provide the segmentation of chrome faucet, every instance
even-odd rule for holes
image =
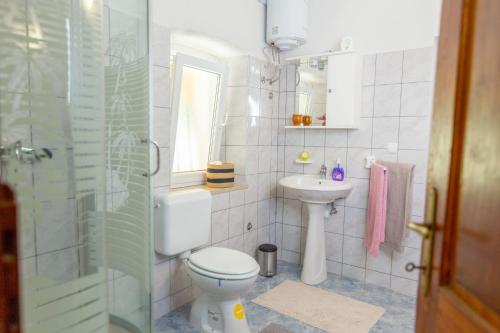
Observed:
[[[327,169],[326,165],[322,164],[320,170],[319,175],[320,173],[320,177],[321,175],[323,179],[326,179],[327,177]]]

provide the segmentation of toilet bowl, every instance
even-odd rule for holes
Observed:
[[[240,297],[251,288],[259,273],[259,265],[252,257],[242,252],[226,248],[216,247],[209,247],[192,254],[186,261],[187,270],[194,284],[200,288],[201,292],[200,296],[196,298],[191,308],[190,319],[191,324],[202,332],[222,332],[226,333],[235,332],[245,333],[250,332]],[[210,317],[216,317],[216,325]]]
[[[191,309],[190,320],[193,326],[203,332],[218,333],[246,333],[250,332],[240,297],[251,288],[258,274],[260,267],[254,258],[240,251],[219,247],[208,247],[193,253],[191,251],[210,242],[211,220],[211,194],[203,190],[195,189],[169,193],[163,193],[155,197],[155,248],[157,252],[167,256],[179,255],[182,259],[193,282],[201,291],[200,295],[194,302]]]

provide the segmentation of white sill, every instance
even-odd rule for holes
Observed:
[[[172,187],[171,192],[187,190],[196,189],[203,189],[208,191],[212,193],[212,195],[229,192],[241,190],[244,190],[248,188],[247,184],[243,182],[239,182],[234,184],[234,186],[225,188],[212,188],[205,185],[198,185],[182,187],[173,188]]]

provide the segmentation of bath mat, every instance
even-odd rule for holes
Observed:
[[[309,325],[328,332],[341,333],[367,333],[383,314],[385,310],[381,307],[359,301],[328,291],[314,287],[298,282],[287,280],[276,287],[254,299],[253,302],[270,309],[301,321]]]
[[[295,333],[293,332],[288,330],[282,326],[274,323],[271,323],[259,332],[260,333]]]

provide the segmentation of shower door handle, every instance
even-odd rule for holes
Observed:
[[[148,143],[148,142],[154,145],[156,154],[156,167],[154,171],[149,173],[143,173],[143,176],[148,177],[150,177],[156,175],[160,170],[161,163],[160,162],[160,149],[159,145],[156,141],[149,139],[143,139],[142,138],[141,143]]]
[[[6,146],[0,146],[0,159],[5,161],[11,158],[14,158],[23,163],[30,163],[41,162],[42,159],[52,159],[53,155],[52,151],[47,148],[34,149],[28,147],[24,147],[21,140],[19,140],[14,143]]]

